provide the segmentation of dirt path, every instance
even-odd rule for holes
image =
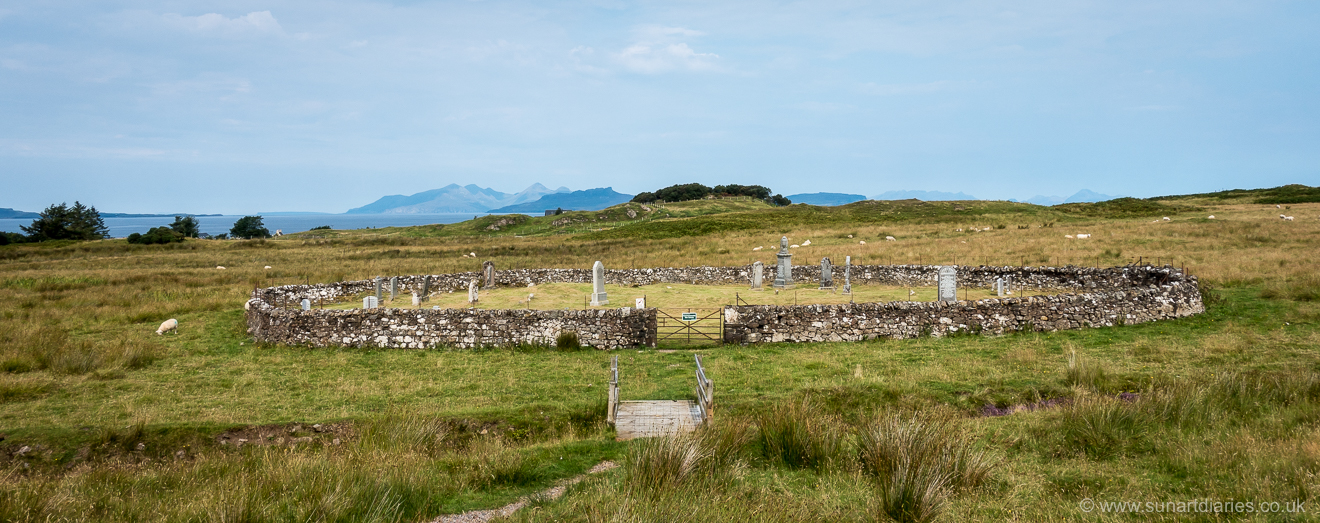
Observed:
[[[483,523],[497,517],[504,517],[512,514],[527,504],[529,498],[525,497],[515,502],[500,508],[492,509],[468,511],[460,514],[444,515],[432,520],[431,523]],[[617,464],[611,461],[604,461],[590,469],[586,474],[579,475],[561,482],[555,486],[538,493],[540,497],[550,500],[558,499],[566,492],[567,488],[583,480],[590,474],[596,474],[616,468]]]

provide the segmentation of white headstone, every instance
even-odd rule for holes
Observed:
[[[468,299],[469,303],[473,304],[477,303],[479,298],[478,293],[478,281],[474,280],[470,282],[468,290]]]
[[[951,266],[942,266],[938,271],[938,301],[945,302],[952,302],[957,301],[957,288],[956,284],[957,278],[956,269]]]
[[[363,309],[373,309],[379,307],[379,300],[374,296],[368,296],[364,298],[363,305]]]
[[[844,275],[845,281],[843,291],[846,294],[851,294],[850,272],[851,266],[851,256],[846,256],[845,261],[845,268]]]
[[[421,301],[420,297],[418,294],[414,293],[411,297],[411,301],[413,306],[420,307]]]
[[[596,261],[593,266],[592,270],[593,288],[590,304],[592,306],[600,306],[608,303],[607,294],[604,289],[604,269],[603,265],[600,261]]]
[[[645,297],[638,297],[640,298],[636,298],[635,303],[637,309],[642,309],[646,308],[645,301]]]
[[[302,311],[303,310],[310,310],[311,308],[311,303],[309,299],[303,298],[300,303]]]
[[[995,285],[995,289],[998,297],[1004,297],[1004,281],[1002,277],[999,278],[996,278]]]
[[[755,261],[752,266],[751,273],[751,290],[762,290],[763,282],[764,264],[760,261]]]
[[[393,301],[397,295],[398,285],[398,277],[390,277],[390,300]]]

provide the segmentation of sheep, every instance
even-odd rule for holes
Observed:
[[[156,334],[162,335],[166,332],[173,331],[177,335],[178,320],[174,319],[168,319],[162,323],[156,331]]]
[[[812,243],[811,242],[810,240],[806,240],[800,245],[804,246],[808,246]]]
[[[219,270],[224,270],[227,268],[223,266],[216,266],[216,269]]]
[[[1215,216],[1214,215],[1210,215],[1209,217],[1208,215],[1208,219],[1215,219]]]
[[[1065,235],[1065,238],[1069,239],[1073,239],[1075,237],[1072,235]]]
[[[963,232],[963,229],[961,228],[957,228],[959,229],[955,229],[955,232]]]
[[[800,245],[794,244],[789,246],[790,249],[795,249],[800,247]]]
[[[846,236],[850,239],[853,238],[853,235],[851,234],[850,234]]]
[[[268,265],[267,265],[263,268],[267,270],[272,269],[272,267]]]
[[[763,246],[759,246],[754,248],[751,250],[755,252],[758,251],[759,251],[763,249]]]
[[[862,241],[859,241],[859,245],[866,245],[866,242],[864,240],[860,240]]]
[[[477,257],[478,256],[474,253],[476,252],[471,252],[470,251],[469,256],[473,258]]]
[[[282,229],[277,229],[277,230],[274,235],[274,236],[278,237],[283,235]]]
[[[1282,208],[1281,207],[1280,205],[1276,205],[1276,209]]]
[[[1162,221],[1171,221],[1171,220],[1168,216],[1162,218]]]
[[[1077,234],[1076,237],[1078,239],[1089,239],[1091,236],[1091,234]]]
[[[896,241],[896,238],[892,236],[886,236],[885,239],[887,241]]]
[[[1280,214],[1279,217],[1281,219],[1286,219],[1286,216],[1284,214]]]
[[[1286,221],[1294,221],[1294,217],[1292,216],[1285,216],[1283,219]]]

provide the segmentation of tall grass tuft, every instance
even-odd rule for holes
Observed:
[[[875,480],[878,489],[880,509],[889,517],[902,522],[921,522],[933,520],[945,509],[949,492],[974,488],[985,483],[997,462],[987,453],[974,447],[969,436],[954,417],[944,413],[881,416],[858,430],[858,457],[863,471]]]
[[[807,398],[800,402],[787,402],[766,410],[757,416],[758,438],[763,457],[772,462],[799,469],[825,470],[845,463],[845,441],[843,432],[836,421],[822,414]]]
[[[1104,386],[1107,380],[1106,373],[1103,367],[1098,363],[1077,355],[1076,350],[1069,351],[1067,374],[1067,380],[1070,385],[1096,390]]]
[[[426,417],[396,409],[390,409],[384,414],[361,423],[357,445],[360,450],[370,451],[383,450],[413,452],[434,457],[443,451],[450,434],[448,425],[442,420]]]
[[[691,434],[677,434],[673,435],[643,439],[634,444],[627,455],[626,477],[628,485],[640,492],[655,494],[661,494],[683,486],[706,473],[713,472],[714,455],[701,437]]]

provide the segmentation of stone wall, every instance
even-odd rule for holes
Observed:
[[[883,337],[940,336],[957,332],[1000,333],[1022,330],[1057,330],[1154,321],[1204,312],[1196,279],[1172,267],[1134,266],[1109,268],[1065,267],[958,267],[959,287],[991,287],[997,277],[1011,277],[1015,288],[1078,291],[1063,295],[948,303],[904,302],[793,306],[731,306],[726,309],[725,342],[736,343],[787,341],[844,341]],[[575,311],[451,309],[298,310],[300,299],[337,301],[374,291],[374,279],[326,284],[281,286],[255,290],[247,305],[249,330],[259,341],[293,344],[419,348],[441,345],[463,347],[541,343],[552,344],[561,331],[576,331],[584,344],[600,348],[655,345],[655,309],[599,309]],[[662,283],[721,285],[750,283],[750,266],[606,270],[606,284],[635,286]],[[854,285],[935,286],[938,266],[853,265],[850,278]],[[517,269],[495,271],[495,285],[525,287],[529,284],[591,282],[590,269]],[[431,292],[465,291],[470,280],[480,280],[481,272],[431,275]],[[819,278],[819,264],[792,266],[795,284],[815,284]],[[400,294],[420,291],[424,276],[399,276]],[[843,284],[843,267],[835,266],[835,285]],[[764,281],[774,281],[774,266],[765,267]],[[387,278],[381,287],[388,294]]]

